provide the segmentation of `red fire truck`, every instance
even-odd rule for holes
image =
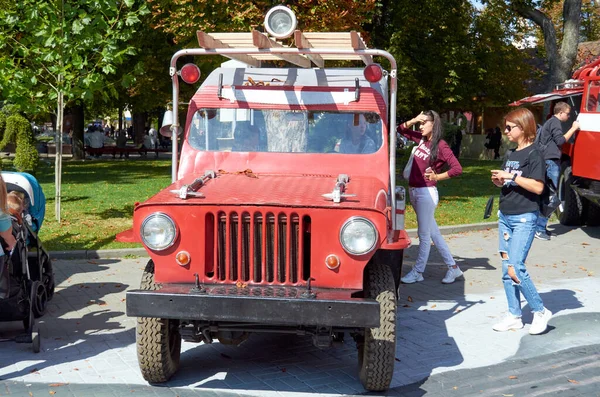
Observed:
[[[539,104],[550,101],[550,109],[552,114],[553,105],[560,100],[569,103],[572,108],[570,120],[562,124],[564,131],[568,130],[574,120],[578,120],[581,127],[572,140],[562,145],[561,168],[558,190],[561,203],[557,211],[557,215],[560,222],[565,225],[579,225],[584,224],[596,226],[600,224],[600,158],[597,151],[600,146],[600,105],[598,101],[600,93],[600,57],[595,60],[581,67],[574,72],[571,79],[557,85],[554,91],[525,98],[511,104],[515,106]]]
[[[348,335],[355,339],[358,350],[360,380],[367,390],[384,390],[389,386],[395,365],[397,292],[404,249],[411,244],[404,227],[405,190],[396,184],[396,60],[384,50],[368,49],[357,32],[312,33],[295,30],[293,13],[281,5],[267,13],[267,34],[255,30],[248,33],[197,33],[200,48],[179,50],[172,58],[170,70],[173,86],[172,124],[168,123],[160,130],[173,138],[172,184],[145,202],[134,205],[133,228],[117,236],[121,241],[141,241],[150,255],[139,289],[127,291],[127,315],[137,317],[136,342],[141,373],[148,382],[165,382],[176,372],[180,359],[181,340],[240,344],[253,332],[293,333],[311,336],[316,346],[324,348]],[[194,64],[180,65],[182,58],[220,55],[242,62],[217,68],[207,77],[190,100],[184,129],[178,125],[179,81],[195,84],[201,74]],[[363,61],[364,67],[326,68],[326,61]],[[372,57],[383,57],[391,66],[388,73]],[[279,40],[293,35],[295,47],[283,46]],[[184,139],[180,158],[177,152],[178,131]]]

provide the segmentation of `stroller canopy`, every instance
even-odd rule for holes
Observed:
[[[22,172],[10,172],[2,171],[1,174],[6,184],[8,192],[15,191],[25,193],[27,211],[33,217],[33,231],[37,233],[41,227],[45,216],[45,206],[46,202],[44,193],[35,177],[30,174]]]

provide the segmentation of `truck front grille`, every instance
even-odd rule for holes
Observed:
[[[210,213],[207,219],[207,236],[215,236],[207,239],[206,276],[215,282],[240,282],[252,284],[265,283],[288,285],[295,285],[310,278],[310,217],[292,213],[263,213],[235,212]],[[208,246],[212,241],[212,249]]]

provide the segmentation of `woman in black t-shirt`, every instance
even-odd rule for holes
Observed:
[[[492,170],[492,182],[501,189],[499,209],[499,250],[502,260],[502,278],[508,303],[509,314],[505,319],[492,328],[497,331],[505,331],[522,328],[520,296],[522,293],[534,313],[532,325],[529,330],[529,334],[540,334],[546,331],[548,322],[553,314],[544,305],[526,269],[525,262],[535,234],[537,218],[539,214],[540,196],[544,188],[545,174],[545,163],[542,155],[534,144],[536,126],[533,114],[525,108],[519,108],[508,113],[505,118],[505,132],[509,141],[516,143],[517,147],[511,150],[501,170]]]

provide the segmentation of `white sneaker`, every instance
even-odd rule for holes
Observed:
[[[546,331],[548,322],[552,317],[552,312],[545,307],[543,312],[535,312],[534,314],[532,323],[529,332],[532,335],[536,335],[541,334]]]
[[[450,284],[454,282],[456,278],[463,276],[463,273],[458,266],[456,268],[450,267],[449,267],[447,272],[445,276],[442,280],[442,283],[446,284]]]
[[[493,326],[493,330],[499,332],[503,332],[511,330],[522,329],[524,326],[521,317],[516,317],[509,315],[502,320],[502,321],[498,323]]]
[[[413,268],[412,270],[403,277],[401,278],[401,282],[407,284],[412,284],[412,283],[424,281],[422,274]]]

